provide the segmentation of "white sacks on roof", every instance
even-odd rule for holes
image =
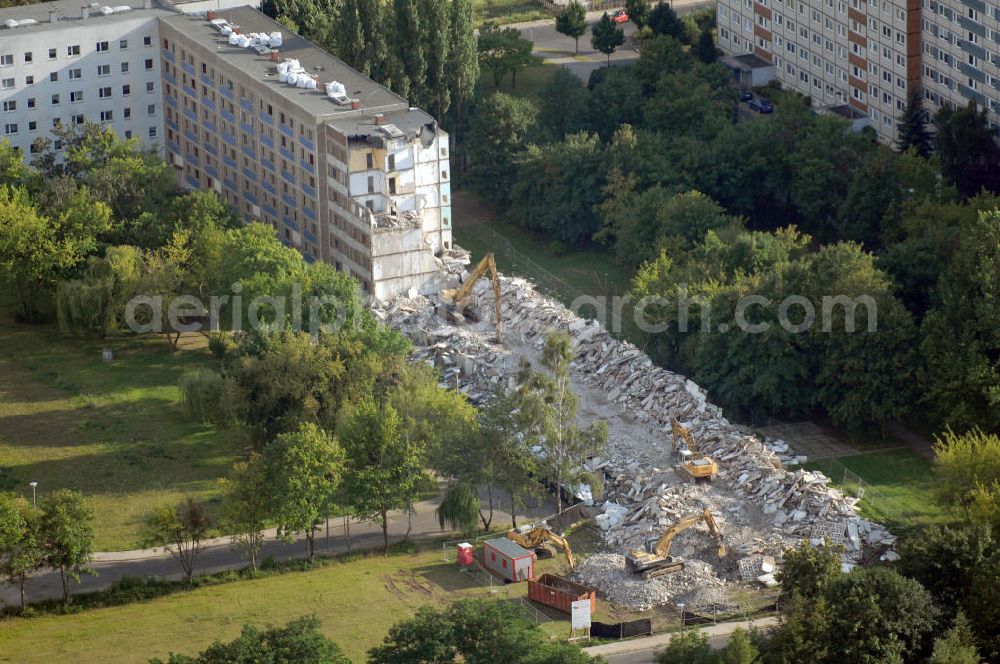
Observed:
[[[282,32],[277,31],[269,33],[269,42],[271,47],[274,48],[280,47],[283,42]]]

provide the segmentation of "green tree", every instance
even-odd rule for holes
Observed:
[[[705,29],[700,32],[696,43],[693,49],[694,55],[700,61],[706,64],[711,64],[716,62],[718,58],[718,54],[715,43],[714,36],[711,30]]]
[[[569,135],[583,131],[588,125],[589,92],[577,76],[561,66],[555,72],[543,90],[539,102],[538,127],[548,140],[561,141]]]
[[[480,28],[477,44],[478,59],[480,67],[487,70],[492,74],[495,90],[499,90],[501,79],[509,73],[512,79],[512,88],[516,89],[516,74],[518,70],[535,63],[536,59],[531,53],[533,49],[533,43],[527,39],[515,28],[502,28],[489,24]]]
[[[150,659],[150,664],[288,664],[292,663],[313,664],[350,664],[350,660],[344,655],[339,647],[320,632],[320,621],[313,615],[290,621],[284,628],[268,627],[262,630],[248,624],[244,625],[239,637],[228,643],[215,642],[205,651],[194,657],[171,654],[166,662],[157,658]]]
[[[479,76],[479,63],[476,37],[473,27],[473,11],[472,0],[452,0],[450,18],[450,42],[445,73],[452,103],[451,109],[454,122],[449,122],[448,127],[453,139],[453,146],[460,149],[458,156],[452,161],[457,169],[464,171],[464,145],[467,128],[466,106],[473,99]]]
[[[106,336],[122,328],[125,322],[124,316],[126,302],[137,293],[137,288],[145,269],[145,259],[139,248],[124,246],[110,246],[103,257],[90,256],[84,274],[78,279],[63,281],[59,284],[56,293],[56,307],[59,326],[64,332],[83,331]]]
[[[973,632],[965,614],[960,611],[957,615],[953,625],[945,634],[934,641],[934,645],[929,664],[979,664],[982,660],[977,651]]]
[[[516,163],[519,155],[526,149],[537,122],[537,109],[530,100],[503,93],[494,93],[482,103],[473,121],[466,149],[471,163],[469,174],[479,192],[492,202],[501,205],[507,205],[510,191],[517,179]]]
[[[925,400],[937,422],[963,430],[978,426],[990,431],[1000,427],[1000,340],[997,324],[1000,319],[1000,254],[996,251],[1000,238],[1000,210],[981,214],[977,222],[961,230],[957,247],[950,264],[940,278],[935,295],[935,304],[924,319],[921,329],[921,352],[927,365],[923,380]]]
[[[909,91],[906,106],[898,123],[899,131],[899,137],[897,141],[897,148],[901,153],[911,149],[924,158],[930,157],[933,146],[933,138],[928,126],[928,115],[923,106],[923,94],[919,88],[914,88]]]
[[[0,580],[18,586],[20,595],[20,608],[23,614],[27,607],[26,581],[29,576],[41,567],[44,561],[44,554],[39,535],[39,516],[36,510],[32,509],[25,500],[10,494],[0,493]]]
[[[685,629],[671,638],[666,647],[657,654],[657,664],[710,664],[714,661],[708,641],[707,635],[697,629]]]
[[[746,630],[738,628],[731,633],[726,647],[720,654],[718,658],[718,664],[757,664],[761,661],[759,652],[752,642],[750,637]]]
[[[804,541],[796,548],[785,549],[783,553],[783,567],[777,576],[784,593],[791,595],[796,593],[805,599],[811,599],[822,595],[827,585],[841,574],[841,559],[843,547],[826,544],[821,547],[815,547]]]
[[[312,423],[304,423],[295,431],[279,435],[264,453],[269,494],[272,500],[271,513],[278,526],[278,537],[287,542],[294,541],[295,534],[304,533],[308,561],[313,563],[315,552],[315,527],[327,513],[329,506],[336,496],[344,475],[345,463],[344,450],[332,435]]]
[[[94,573],[86,566],[91,562],[93,554],[93,528],[94,512],[81,493],[68,489],[61,489],[45,496],[39,504],[42,514],[40,524],[40,536],[44,553],[44,562],[46,566],[59,570],[62,584],[63,602],[68,605],[71,598],[70,580],[78,581],[82,573]]]
[[[573,39],[575,43],[575,52],[579,54],[579,39],[588,31],[588,25],[586,17],[586,11],[582,4],[574,0],[573,0],[556,16],[555,23],[555,27],[558,32]]]
[[[624,31],[611,20],[606,12],[598,22],[591,27],[592,36],[591,43],[593,47],[607,56],[607,64],[610,68],[610,55],[616,51],[617,47],[625,43]]]
[[[378,405],[368,397],[353,405],[338,429],[348,457],[348,471],[345,476],[346,492],[357,515],[362,518],[378,518],[381,523],[384,544],[383,553],[387,556],[389,547],[388,515],[390,511],[406,508],[417,496],[421,487],[426,485],[426,474],[423,468],[426,450],[418,438],[403,435],[399,414],[391,404]]]
[[[828,636],[831,650],[836,652],[837,661],[846,664],[869,662],[901,662],[922,652],[935,626],[939,613],[930,595],[919,583],[885,567],[858,569],[830,580],[824,593],[830,608]]]
[[[974,505],[973,500],[980,488],[1000,488],[1000,435],[988,434],[976,428],[964,434],[957,434],[949,429],[936,438],[934,447],[937,488],[940,502],[947,507],[967,510]],[[1000,513],[1000,503],[994,507]]]
[[[459,531],[461,535],[470,537],[475,536],[480,516],[480,499],[475,487],[466,482],[458,482],[449,487],[443,499],[436,512],[442,530],[447,525],[453,529]]]
[[[517,527],[516,510],[524,505],[524,497],[537,494],[540,488],[537,481],[538,471],[538,460],[532,453],[522,430],[517,411],[518,399],[516,394],[508,394],[498,390],[480,415],[480,444],[488,454],[483,454],[487,485],[494,483],[505,491],[509,498],[509,512],[511,519],[511,527]],[[482,515],[484,529],[488,529],[492,516],[492,511],[489,519]]]
[[[415,99],[424,99],[426,94],[427,72],[427,46],[424,42],[424,17],[422,16],[420,0],[392,0],[392,14],[394,25],[392,41],[396,57],[402,65],[407,80],[406,92],[401,91],[402,95]]]
[[[452,101],[450,88],[448,84],[447,70],[451,41],[451,13],[447,2],[443,0],[421,0],[420,9],[423,33],[422,39],[426,52],[426,77],[425,82],[426,98],[417,102],[429,109],[432,115],[441,123]]]
[[[144,538],[149,546],[161,546],[167,549],[179,562],[189,585],[193,582],[194,573],[203,542],[212,526],[212,522],[208,515],[205,504],[188,497],[178,505],[157,508],[146,518]]]
[[[838,648],[827,640],[827,632],[829,628],[830,610],[826,600],[823,596],[805,598],[797,592],[792,592],[780,615],[780,622],[766,645],[767,655],[764,661],[773,661],[791,664],[797,662],[827,662],[830,652],[836,652]]]
[[[645,26],[650,13],[650,4],[649,0],[625,0],[624,8],[630,20],[637,28],[641,28]]]
[[[552,333],[546,338],[541,361],[544,372],[534,371],[528,363],[522,363],[518,378],[519,404],[523,419],[523,428],[531,444],[542,446],[541,465],[548,479],[556,484],[557,514],[563,511],[563,493],[566,485],[574,486],[586,478],[581,462],[587,457],[603,449],[607,438],[607,423],[602,420],[593,422],[585,428],[580,428],[577,422],[580,398],[570,388],[569,365],[573,357],[572,340],[566,333]]]
[[[326,41],[332,43],[334,52],[345,62],[353,68],[364,73],[368,68],[365,56],[364,30],[359,9],[359,0],[343,0],[331,18],[330,27]]]
[[[650,12],[646,23],[656,35],[665,35],[680,40],[684,33],[684,25],[677,15],[669,3],[660,0]]]
[[[222,511],[222,520],[234,543],[238,545],[252,572],[257,572],[259,554],[264,538],[264,531],[271,514],[271,499],[268,493],[267,468],[262,458],[253,454],[248,460],[235,463],[229,478],[220,479],[223,494]]]
[[[956,110],[943,106],[934,118],[937,129],[935,142],[943,176],[955,185],[964,197],[973,197],[983,189],[1000,194],[1000,147],[997,143],[996,133],[989,123],[986,108],[979,109],[974,101],[967,106]]]

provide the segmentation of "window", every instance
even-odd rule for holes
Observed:
[[[5,90],[9,89],[13,89],[15,86],[15,78],[4,78],[0,84],[0,88]]]
[[[150,81],[146,83],[146,93],[150,93],[154,92],[155,88],[155,86],[154,82]]]
[[[69,70],[69,80],[77,80],[82,78],[82,70],[79,68],[74,68]]]
[[[7,67],[13,65],[13,54],[2,54],[0,57],[0,67]]]
[[[25,84],[28,85],[33,85],[34,83],[34,76],[32,75],[27,75],[25,79]]]
[[[28,124],[28,130],[32,132],[37,131],[37,122],[35,121],[29,121]]]
[[[131,118],[131,108],[129,107],[125,107],[123,111],[124,117],[126,120]]]
[[[128,97],[126,96],[130,96],[130,85],[125,83],[122,87],[122,95]]]
[[[98,76],[106,76],[110,75],[111,71],[110,69],[110,65],[104,64],[106,65],[99,65],[97,68],[97,72]]]
[[[24,53],[24,62],[27,63],[32,63],[33,61],[33,53],[29,51]]]
[[[15,123],[9,123],[5,124],[5,128],[4,133],[8,135],[18,134],[18,125]]]
[[[110,86],[99,88],[99,98],[103,99],[106,98],[110,98],[112,95],[112,88]]]
[[[147,115],[152,117],[156,115],[156,105],[154,104],[149,104],[147,107]]]
[[[152,70],[153,68],[153,60],[151,59],[146,59],[144,62],[145,69],[148,70]]]
[[[120,69],[121,73],[125,74],[129,73],[129,63],[127,62],[124,62],[120,63]]]
[[[80,55],[80,45],[70,45],[66,47],[68,56],[72,57]]]
[[[109,50],[109,41],[101,41],[96,43],[96,52],[105,52]]]
[[[119,48],[122,50],[126,50],[128,47],[128,41],[127,39],[123,39],[119,41]]]
[[[57,82],[58,80],[58,72],[51,72],[50,75],[50,82]]]
[[[71,121],[73,124],[80,125],[84,124],[85,120],[84,114],[76,114],[72,116]]]
[[[149,127],[148,132],[148,137],[153,138],[157,137],[157,129],[154,125],[153,127]]]
[[[83,91],[75,91],[70,93],[70,103],[78,103],[83,101]]]
[[[11,100],[9,101],[3,101],[3,112],[11,112],[16,111],[16,100]]]
[[[31,109],[36,107],[36,99],[34,98],[28,98],[27,101],[27,108]]]
[[[375,193],[374,180],[374,176],[367,176],[367,189],[368,193]]]
[[[370,152],[366,154],[366,169],[370,169],[374,168],[374,155]],[[371,187],[368,189],[371,191]]]
[[[57,49],[51,47],[48,51],[48,57],[50,60],[58,58],[57,57]]]
[[[103,123],[111,122],[113,119],[113,111],[109,110],[104,110],[106,111],[101,111],[100,116],[100,121]]]

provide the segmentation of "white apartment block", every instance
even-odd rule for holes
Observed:
[[[88,119],[114,129],[121,136],[135,137],[151,145],[158,143],[162,134],[162,100],[160,86],[160,61],[156,45],[157,29],[156,17],[166,12],[149,6],[81,7],[80,2],[58,1],[0,10],[0,138],[5,138],[28,155],[36,138],[51,138],[50,130],[56,125],[81,124]]]
[[[989,110],[988,119],[995,127],[1000,125],[1000,2],[977,0],[923,0],[922,9],[923,59],[922,84],[929,111],[946,105],[953,108],[966,106],[970,101],[976,102],[978,106]]]
[[[188,10],[204,5],[198,1],[108,7],[95,4],[83,7],[73,0],[58,0],[49,3],[0,9],[0,134],[30,157],[35,139],[49,137],[53,126],[95,121],[157,149],[174,168],[181,186],[215,191],[247,220],[271,224],[280,240],[301,252],[307,261],[322,260],[355,277],[364,293],[380,298],[410,290],[429,292],[437,289],[437,255],[452,248],[449,138],[433,118],[298,35],[294,35],[241,0],[213,0],[212,4],[235,7],[202,15]],[[270,34],[284,31],[279,47],[237,45],[228,34]],[[281,81],[277,65],[293,60],[300,66],[299,86]],[[324,85],[336,82],[340,94],[329,94]]]
[[[920,0],[718,0],[718,39],[720,49],[733,56],[752,54],[774,67],[774,75],[784,86],[809,96],[814,107],[838,114],[855,121],[865,118],[885,142],[895,141],[897,134],[897,122],[905,106],[909,90],[920,83]]]

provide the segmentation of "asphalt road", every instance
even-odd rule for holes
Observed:
[[[159,547],[129,551],[96,553],[91,567],[98,575],[83,575],[79,583],[72,582],[73,593],[79,593],[101,590],[124,577],[154,577],[177,579],[182,577],[180,564],[169,552]],[[437,498],[415,504],[411,524],[404,513],[390,513],[388,528],[390,543],[401,541],[410,527],[412,539],[426,539],[446,536],[439,526],[435,511],[441,499]],[[227,536],[205,542],[197,563],[197,574],[211,573],[245,567],[246,562]],[[348,552],[343,520],[338,518],[329,521],[329,540],[326,528],[317,529],[315,541],[317,553],[334,555]],[[32,577],[27,585],[28,602],[61,597],[61,581],[57,571],[45,571]],[[265,532],[266,538],[260,556],[261,561],[270,555],[276,560],[306,557],[304,536],[291,543],[278,542],[273,529]],[[376,523],[352,521],[350,525],[352,550],[380,549],[383,544],[381,525]],[[0,601],[4,605],[16,605],[20,602],[18,587],[0,584]],[[554,503],[548,499],[542,506],[527,510],[527,515],[519,515],[519,524],[525,519],[549,516],[554,510]],[[509,524],[509,515],[501,510],[495,510],[494,524]]]
[[[656,652],[663,648],[676,633],[668,633],[637,639],[622,641],[583,649],[591,655],[601,655],[608,664],[656,664]],[[703,626],[699,629],[708,635],[709,645],[714,649],[721,649],[727,646],[731,634],[738,628],[748,629],[752,624],[758,627],[767,627],[776,624],[776,618],[765,618],[754,622],[734,622]]]

